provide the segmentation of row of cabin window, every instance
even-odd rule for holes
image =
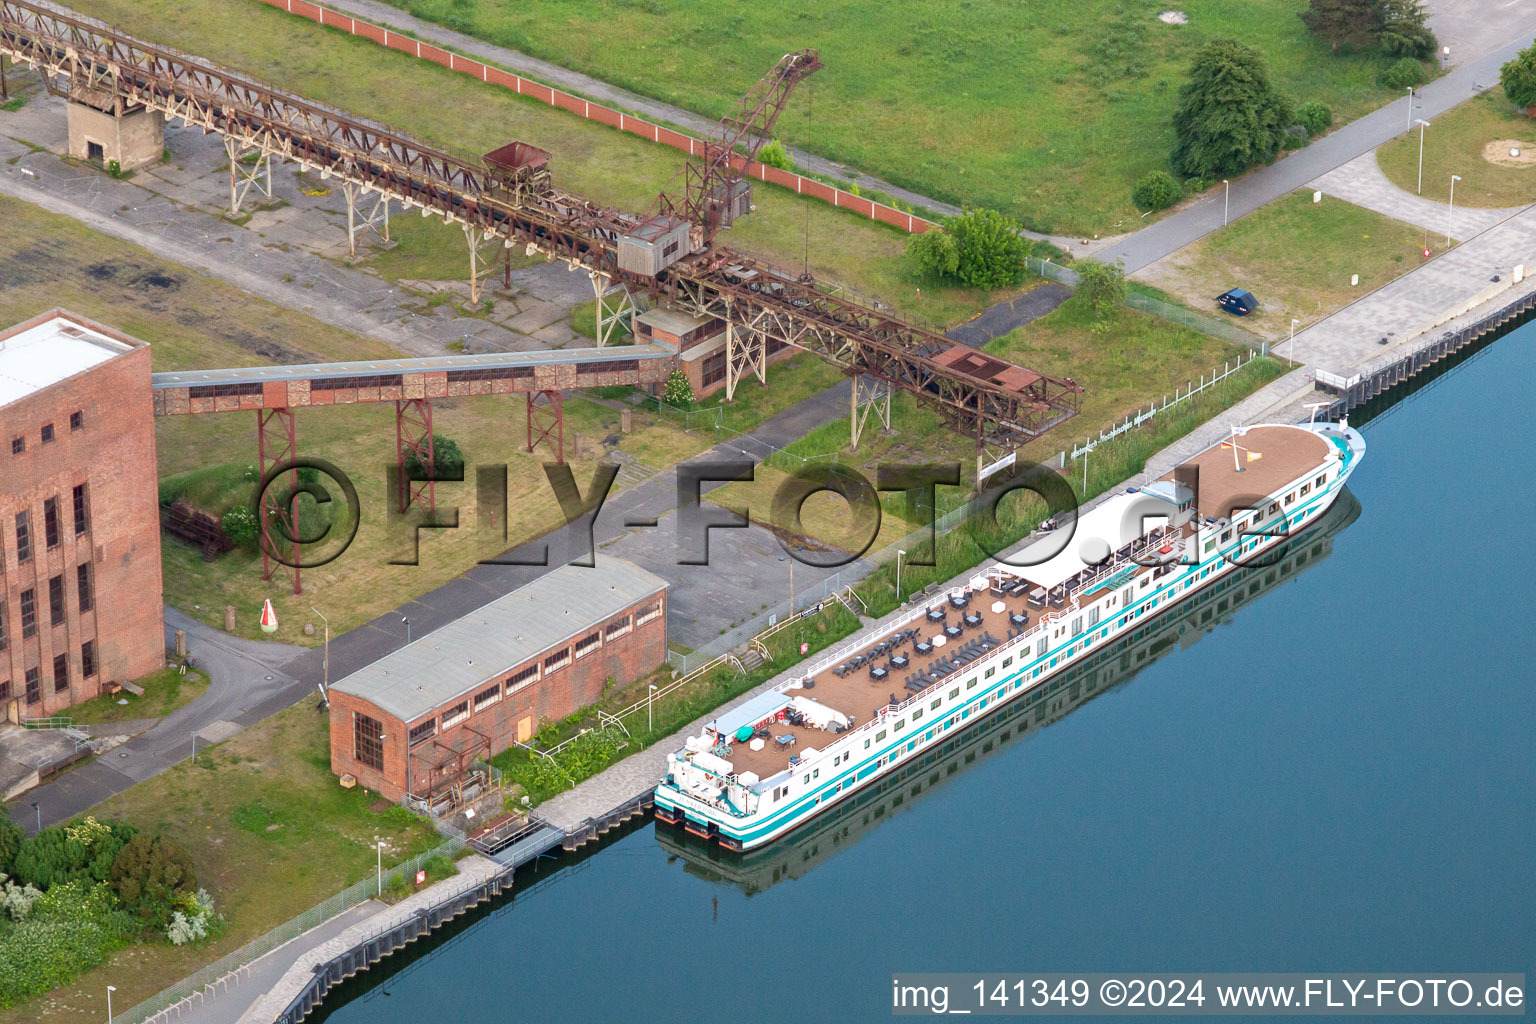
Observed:
[[[547,675],[571,663],[573,659],[578,659],[595,650],[604,634],[609,642],[625,635],[634,628],[632,623],[645,624],[661,614],[660,602],[641,611],[637,617],[627,614],[613,620],[601,629],[593,631],[576,642],[574,647],[563,648],[543,659],[542,674]],[[499,702],[504,694],[509,694],[541,678],[541,663],[537,661],[507,677],[505,681],[486,688],[473,696],[472,703],[476,713]],[[469,717],[471,701],[466,700],[441,714],[441,728],[445,730]],[[435,717],[412,728],[409,734],[409,741],[412,746],[436,735],[439,719]]]
[[[1327,480],[1326,472],[1317,477],[1310,483],[1302,485],[1299,489],[1288,494],[1282,501],[1272,502],[1262,515],[1255,516],[1253,521],[1256,525],[1264,519],[1278,515],[1284,506],[1294,504],[1298,497],[1306,497],[1314,487],[1321,489]],[[1235,522],[1219,536],[1219,542],[1224,544],[1231,541],[1235,530],[1243,528],[1248,522],[1246,517]],[[1208,554],[1212,552],[1218,542],[1218,538],[1213,537],[1205,542],[1204,552]]]
[[[67,691],[70,685],[69,658],[67,654],[59,654],[53,658],[53,688],[55,693]],[[30,706],[42,701],[40,671],[37,667],[25,670],[24,685],[25,702]],[[98,670],[94,641],[85,641],[80,648],[82,680],[87,680],[96,675]],[[0,705],[12,698],[10,680],[2,680],[0,684]]]
[[[30,560],[33,553],[30,513],[24,510],[16,513],[14,520],[14,535],[18,563]],[[75,485],[72,492],[74,534],[78,537],[88,532],[90,528],[87,490],[85,484]],[[50,497],[44,501],[44,538],[46,547],[50,549],[58,546],[61,542],[61,531],[57,497]]]
[[[66,587],[64,577],[61,573],[49,579],[49,623],[54,626],[66,623]],[[23,639],[30,639],[38,633],[36,592],[32,587],[20,593],[21,630]],[[77,605],[81,615],[94,609],[93,577],[90,563],[82,563],[77,568]],[[9,639],[4,601],[0,599],[0,652],[6,649]]]
[[[45,445],[51,443],[55,440],[55,428],[52,422],[41,425],[40,436],[41,443]],[[17,435],[12,439],[11,447],[13,457],[23,454],[26,449],[26,442],[25,435]],[[77,410],[70,414],[69,421],[71,431],[77,431],[83,428],[83,411]]]

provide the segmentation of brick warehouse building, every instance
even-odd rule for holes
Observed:
[[[726,321],[713,317],[703,317],[658,307],[634,316],[636,342],[643,344],[660,343],[676,347],[678,351],[678,366],[687,377],[696,400],[703,398],[726,386]],[[768,362],[774,362],[792,355],[798,350],[771,336],[765,344]]]
[[[378,660],[330,686],[330,734],[332,771],[398,802],[405,795],[408,772],[411,793],[418,798],[435,795],[456,783],[475,758],[488,758],[519,741],[527,741],[543,723],[560,720],[600,698],[609,679],[622,687],[666,662],[666,581],[630,563],[598,553],[593,568],[565,565]]]
[[[99,694],[104,681],[139,678],[165,664],[155,430],[151,396],[150,346],[70,313],[56,309],[0,332],[0,513],[0,573],[4,582],[0,607],[0,705],[8,721],[44,717]]]

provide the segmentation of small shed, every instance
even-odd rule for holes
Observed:
[[[1238,316],[1245,316],[1257,309],[1259,304],[1255,296],[1250,292],[1244,289],[1234,288],[1217,297],[1216,302],[1226,311]]]
[[[682,218],[660,215],[645,221],[632,233],[618,238],[617,253],[619,268],[646,277],[654,276],[690,251],[690,223]]]

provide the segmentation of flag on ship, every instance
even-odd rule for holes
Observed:
[[[1247,460],[1250,462],[1258,460],[1262,458],[1262,453],[1255,451],[1247,451]]]
[[[277,617],[269,597],[264,602],[260,617],[260,629],[267,633],[275,632],[278,627]]]

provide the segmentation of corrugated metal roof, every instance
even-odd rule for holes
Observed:
[[[333,683],[332,690],[368,700],[387,713],[409,722],[462,695],[469,695],[488,681],[558,644],[583,634],[633,604],[666,588],[665,580],[629,562],[599,553],[592,568],[565,565]]]

